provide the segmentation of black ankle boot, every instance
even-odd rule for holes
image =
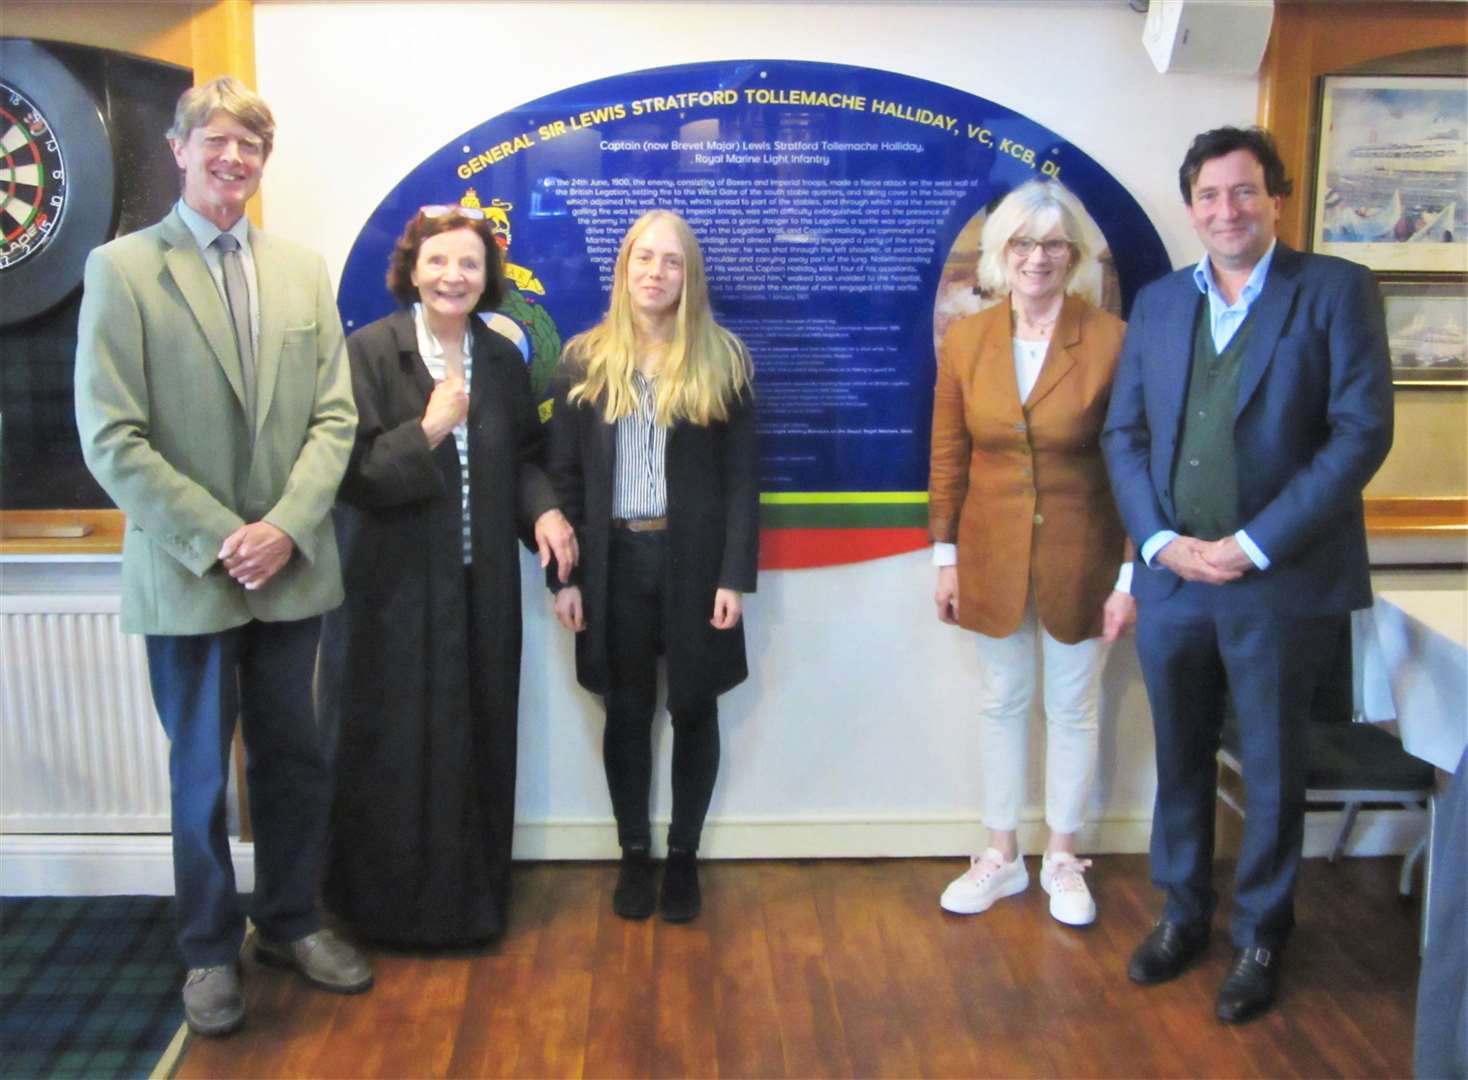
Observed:
[[[659,900],[659,908],[663,919],[668,922],[686,922],[696,917],[701,909],[701,895],[697,871],[697,857],[695,853],[676,849],[670,849],[665,868]]]
[[[614,912],[622,918],[637,920],[646,919],[653,913],[656,903],[655,866],[647,849],[624,849],[613,899]]]

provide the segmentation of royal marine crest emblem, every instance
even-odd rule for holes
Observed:
[[[559,361],[562,339],[555,321],[538,297],[544,297],[547,289],[531,269],[511,261],[512,226],[509,215],[515,204],[496,198],[483,205],[475,188],[468,188],[460,201],[460,206],[479,210],[485,215],[501,251],[507,285],[505,298],[497,311],[484,313],[480,316],[489,327],[508,339],[518,347],[529,368],[533,394],[540,400]],[[541,404],[541,419],[548,419],[549,401]]]

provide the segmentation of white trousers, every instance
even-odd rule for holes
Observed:
[[[1108,649],[1100,637],[1070,645],[1057,641],[1040,624],[1031,592],[1021,624],[1015,633],[1000,639],[977,633],[981,673],[979,696],[983,822],[990,830],[1011,831],[1017,828],[1025,794],[1028,719],[1038,684],[1037,666],[1043,653],[1043,699],[1046,722],[1046,821],[1052,833],[1075,834],[1084,823],[1087,804],[1097,768],[1099,740],[1099,702],[1100,678]]]

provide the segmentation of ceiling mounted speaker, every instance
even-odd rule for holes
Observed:
[[[1233,74],[1253,74],[1257,72],[1268,41],[1273,19],[1274,0],[1151,0],[1143,31],[1143,42],[1158,72]]]

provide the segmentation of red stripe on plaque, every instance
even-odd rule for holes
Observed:
[[[797,528],[761,529],[760,569],[797,569],[822,567],[865,561],[922,549],[930,543],[923,528],[896,527],[892,528]]]

